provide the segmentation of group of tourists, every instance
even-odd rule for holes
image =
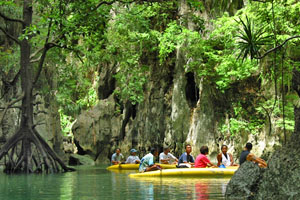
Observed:
[[[200,149],[200,154],[195,158],[191,155],[192,149],[191,144],[185,144],[185,151],[178,159],[170,153],[170,148],[166,146],[163,150],[159,155],[159,163],[162,164],[175,164],[179,168],[187,168],[196,167],[194,168],[218,167],[225,168],[229,166],[238,166],[238,164],[235,164],[232,154],[228,153],[228,145],[221,145],[221,152],[217,156],[217,160],[218,162],[216,166],[209,160],[207,156],[209,152],[209,148],[206,146],[202,146]],[[117,148],[115,153],[112,155],[111,162],[114,165],[123,163],[128,164],[139,164],[139,172],[143,172],[156,170],[160,170],[162,168],[159,164],[155,164],[155,159],[158,155],[158,149],[154,148],[151,148],[150,152],[141,159],[136,155],[137,151],[136,149],[130,149],[130,155],[124,163],[124,157],[121,152],[120,148]],[[244,149],[241,153],[239,161],[240,165],[247,161],[251,161],[258,164],[261,167],[267,167],[267,163],[262,159],[249,152],[252,150],[252,143],[247,143]]]

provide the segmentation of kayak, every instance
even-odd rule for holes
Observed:
[[[229,167],[227,168],[186,168],[166,169],[153,171],[141,173],[137,173],[129,174],[129,177],[135,178],[136,177],[176,177],[180,176],[195,177],[211,177],[215,178],[220,177],[229,177],[233,176],[233,175],[238,168],[239,167]]]
[[[117,165],[112,165],[106,168],[106,169],[111,170],[138,170],[139,168],[139,164],[121,164]],[[171,169],[176,168],[176,165],[174,164],[163,164],[155,163],[159,165],[164,169]]]
[[[200,183],[209,185],[213,183],[218,183],[219,185],[223,184],[227,185],[231,178],[231,177],[228,176],[219,178],[205,177],[183,177],[177,176],[179,177],[173,176],[175,177],[131,177],[131,179],[133,179],[136,181],[145,183],[146,182],[151,183],[155,185],[190,185],[193,183],[201,182]]]

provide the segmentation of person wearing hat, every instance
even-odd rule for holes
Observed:
[[[130,152],[131,155],[128,157],[125,163],[128,164],[136,164],[140,163],[140,160],[138,156],[136,155],[137,151],[136,149],[131,149]]]

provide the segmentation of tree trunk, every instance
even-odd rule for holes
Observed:
[[[14,173],[21,172],[19,173],[45,172],[58,172],[62,170],[67,171],[73,170],[65,165],[54,152],[34,128],[33,113],[33,100],[34,102],[33,89],[34,86],[33,81],[34,74],[33,69],[30,63],[31,46],[29,41],[31,36],[27,34],[27,38],[23,39],[20,44],[21,57],[20,62],[20,68],[21,86],[24,96],[22,100],[21,113],[21,118],[20,127],[16,134],[6,142],[0,151],[0,159],[6,156],[5,163],[6,167],[4,172],[8,173]],[[26,28],[29,28],[32,22],[32,6],[33,0],[23,0],[23,35],[25,32]]]

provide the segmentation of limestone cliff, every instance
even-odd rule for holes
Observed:
[[[91,110],[83,112],[78,118],[73,127],[73,132],[76,143],[79,148],[81,154],[90,154],[98,162],[108,162],[116,147],[121,147],[123,154],[128,155],[130,148],[135,148],[139,150],[139,156],[143,156],[151,146],[160,146],[167,145],[171,147],[171,152],[178,156],[184,151],[184,145],[188,143],[192,144],[193,150],[192,154],[195,156],[199,154],[199,150],[202,145],[208,145],[210,150],[210,159],[216,163],[216,155],[219,151],[220,146],[224,143],[229,146],[229,151],[237,158],[242,149],[247,141],[253,142],[254,146],[253,152],[258,155],[262,154],[264,150],[272,150],[272,146],[279,143],[279,137],[267,133],[268,126],[259,135],[249,135],[245,133],[235,137],[221,134],[219,130],[220,125],[229,121],[225,111],[232,106],[227,103],[228,95],[234,95],[233,93],[225,94],[219,92],[211,85],[191,72],[186,72],[184,66],[187,61],[180,47],[178,47],[174,55],[175,61],[172,65],[161,67],[156,58],[147,58],[151,60],[149,80],[145,87],[144,96],[144,101],[137,105],[132,105],[128,102],[124,104],[120,103],[112,93],[115,87],[118,87],[113,80],[113,75],[115,71],[112,66],[102,70],[100,74],[99,93],[100,103]],[[205,11],[197,14],[205,19],[207,29],[210,29],[210,20],[223,10],[213,9],[217,2],[212,0],[210,1],[204,1]],[[226,9],[232,14],[243,6],[242,1],[230,1]],[[186,13],[188,8],[185,0],[180,1],[179,15]],[[193,30],[193,23],[187,22],[186,26]]]

